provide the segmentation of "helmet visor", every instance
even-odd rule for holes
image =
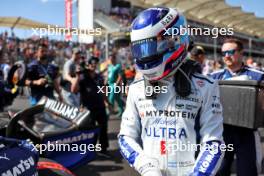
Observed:
[[[157,40],[157,38],[149,38],[147,39],[141,40],[133,42],[132,43],[132,55],[135,60],[136,64],[137,65],[139,69],[149,69],[153,68],[163,62],[163,54],[168,48],[167,41],[165,40]]]

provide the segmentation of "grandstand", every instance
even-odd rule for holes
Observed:
[[[153,6],[165,6],[177,8],[187,16],[188,24],[193,28],[197,27],[206,28],[221,27],[234,28],[234,33],[232,37],[242,40],[245,48],[244,52],[245,58],[252,57],[256,60],[264,63],[264,32],[264,20],[258,18],[251,13],[242,12],[241,7],[231,7],[226,4],[224,0],[198,0],[194,1],[188,0],[183,1],[181,0],[156,0],[152,1],[148,0],[134,0],[129,3],[126,1],[114,0],[110,1],[106,0],[98,0],[95,4],[96,14],[100,14],[102,19],[109,21],[109,15],[112,21],[111,24],[119,23],[119,32],[123,31],[129,31],[129,27],[127,25],[139,12],[148,7]],[[204,46],[207,51],[208,59],[218,59],[222,56],[219,55],[221,46],[226,36],[219,35],[216,39],[211,36],[199,35],[192,36],[193,41],[197,44]],[[127,39],[127,33],[123,33],[121,36],[120,32],[118,37],[123,36],[124,40]],[[128,17],[124,24],[121,24],[125,21],[121,20],[124,16]],[[246,25],[242,23],[245,19],[248,23]],[[114,29],[113,24],[107,28]],[[114,36],[117,35],[117,31],[111,34]],[[98,18],[96,21],[100,21]]]
[[[102,57],[107,58],[109,51],[111,51],[113,47],[125,47],[129,45],[129,33],[130,29],[129,27],[134,17],[142,10],[151,6],[162,6],[175,7],[187,17],[189,25],[193,28],[199,27],[202,28],[211,28],[218,27],[233,28],[234,30],[232,37],[239,38],[243,43],[245,48],[244,53],[245,59],[251,57],[257,61],[261,61],[264,65],[264,20],[258,18],[251,13],[242,12],[241,7],[232,7],[226,4],[224,0],[169,0],[130,0],[132,1],[124,0],[96,0],[94,3],[94,27],[101,27],[103,30],[103,35],[96,38],[95,42],[98,48],[105,50],[107,52],[102,52]],[[219,54],[222,43],[226,36],[218,35],[217,39],[212,36],[198,35],[194,35],[191,37],[194,43],[201,45],[207,50],[207,58],[216,60],[222,58]],[[0,18],[0,26],[10,27],[11,29],[16,28],[31,29],[31,27],[44,27],[48,25],[20,17],[15,18]]]

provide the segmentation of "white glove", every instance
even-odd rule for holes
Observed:
[[[142,154],[140,154],[136,159],[134,165],[135,169],[143,176],[162,176],[162,174],[159,168],[159,163],[157,159],[153,158],[151,158]]]

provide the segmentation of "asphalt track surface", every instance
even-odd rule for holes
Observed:
[[[96,160],[93,161],[84,166],[81,167],[73,171],[76,175],[77,176],[139,176],[128,164],[121,156],[121,155],[118,149],[117,136],[117,135],[119,131],[121,119],[113,116],[109,117],[108,127],[109,145],[110,143],[109,152],[110,158],[107,158],[100,155],[97,156]],[[13,105],[7,108],[13,111],[18,111],[24,109],[25,109],[30,106],[29,105],[28,98],[26,97],[17,97],[13,103]],[[237,174],[232,174],[232,176],[236,175]],[[264,136],[263,132],[261,136]],[[263,147],[263,139],[262,141],[262,145]],[[262,173],[261,176],[264,176]],[[2,114],[1,112],[0,117]]]

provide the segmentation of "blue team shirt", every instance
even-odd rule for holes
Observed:
[[[47,74],[51,80],[55,80],[58,75],[58,73],[59,71],[57,66],[52,64],[44,65],[40,64],[37,60],[33,60],[32,62],[27,65],[27,78],[30,80],[37,80],[41,78],[46,78]],[[36,104],[42,97],[43,96],[49,97],[50,98],[54,98],[53,93],[54,87],[52,86],[39,86],[33,85],[35,86],[31,86],[31,98],[30,100],[32,105]]]
[[[211,73],[210,75],[213,79],[220,80],[226,80],[233,77],[240,76],[244,76],[242,75],[249,76],[247,77],[251,80],[262,81],[264,81],[264,72],[262,72],[252,68],[245,65],[244,64],[241,68],[241,69],[234,73],[231,72],[227,69],[222,69],[222,70]]]

